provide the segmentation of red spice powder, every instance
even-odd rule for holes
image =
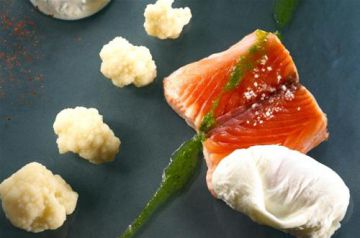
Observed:
[[[40,39],[37,33],[37,27],[35,22],[26,16],[13,16],[6,11],[0,9],[0,99],[10,96],[14,97],[13,93],[10,93],[14,88],[15,87],[20,89],[15,92],[21,92],[21,95],[15,95],[22,100],[26,100],[30,97],[38,96],[41,93],[37,91],[43,89],[43,75],[39,72],[33,72],[33,67],[41,57],[39,46]],[[10,2],[6,1],[2,4],[13,4]],[[1,9],[8,9],[4,5]],[[9,89],[9,93],[7,93],[7,89]]]

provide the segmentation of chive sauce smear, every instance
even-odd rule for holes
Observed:
[[[276,24],[276,26],[277,30],[275,34],[281,39],[282,37],[281,33],[291,22],[294,16],[296,10],[300,2],[300,0],[275,0],[275,2],[273,12],[273,17]]]
[[[119,238],[128,238],[133,237],[157,209],[164,204],[174,195],[180,192],[184,189],[194,175],[200,161],[198,157],[202,151],[202,142],[203,136],[200,134],[195,136],[190,140],[181,145],[175,153],[171,157],[170,163],[164,170],[161,183],[158,189],[138,216]]]

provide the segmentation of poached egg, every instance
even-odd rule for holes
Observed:
[[[309,156],[282,146],[274,145],[265,145],[263,146],[254,146],[247,149],[240,149],[236,150],[221,161],[214,172],[212,180],[213,189],[217,197],[227,203],[230,207],[247,215],[256,222],[276,228],[300,238],[329,238],[340,226],[340,222],[344,217],[349,204],[350,194],[348,188],[338,174],[328,167],[318,162]]]

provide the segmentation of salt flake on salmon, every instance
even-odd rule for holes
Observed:
[[[312,94],[300,84],[297,69],[289,53],[275,34],[258,30],[250,34],[227,50],[182,67],[169,76],[164,81],[164,94],[169,105],[197,131],[205,134],[204,153],[208,168],[207,181],[210,191],[212,191],[211,179],[212,173],[223,158],[238,148],[247,148],[254,145],[279,144],[304,153],[312,149],[328,137],[326,116],[321,110]]]

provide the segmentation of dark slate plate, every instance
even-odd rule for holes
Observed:
[[[74,22],[59,21],[40,14],[26,1],[0,0],[1,29],[0,43],[0,181],[30,161],[41,162],[54,172],[62,175],[80,195],[76,211],[59,230],[35,234],[27,233],[13,227],[0,212],[0,238],[50,237],[55,238],[84,238],[117,237],[137,214],[157,187],[160,181],[162,170],[168,163],[170,154],[185,140],[195,133],[170,108],[164,100],[162,89],[162,79],[180,66],[226,48],[257,28],[273,31],[275,27],[271,18],[273,0],[178,0],[177,5],[192,7],[193,19],[181,37],[174,41],[161,41],[147,36],[143,28],[143,12],[147,1],[133,0],[116,0],[102,12],[90,18]],[[303,84],[311,90],[328,116],[329,122],[330,139],[311,152],[312,156],[338,172],[351,189],[352,201],[342,228],[334,237],[349,238],[358,237],[360,224],[358,203],[360,198],[360,164],[359,160],[360,136],[360,66],[360,0],[339,1],[335,0],[304,0],[299,8],[292,25],[285,33],[285,43],[296,61]],[[139,237],[199,238],[204,237],[241,237],[276,238],[289,236],[273,229],[257,225],[244,216],[232,210],[223,203],[212,198],[205,185],[206,165],[202,163],[200,172],[189,189],[157,214]],[[52,126],[55,116],[61,109],[79,105],[98,108],[109,125],[122,140],[122,149],[115,162],[98,166],[92,165],[72,154],[58,155]],[[149,47],[158,66],[158,77],[156,82],[150,86],[139,89],[132,87],[117,89],[99,73],[100,60],[98,54],[103,44],[120,34],[133,43]],[[18,26],[15,32],[9,25],[12,21]]]

